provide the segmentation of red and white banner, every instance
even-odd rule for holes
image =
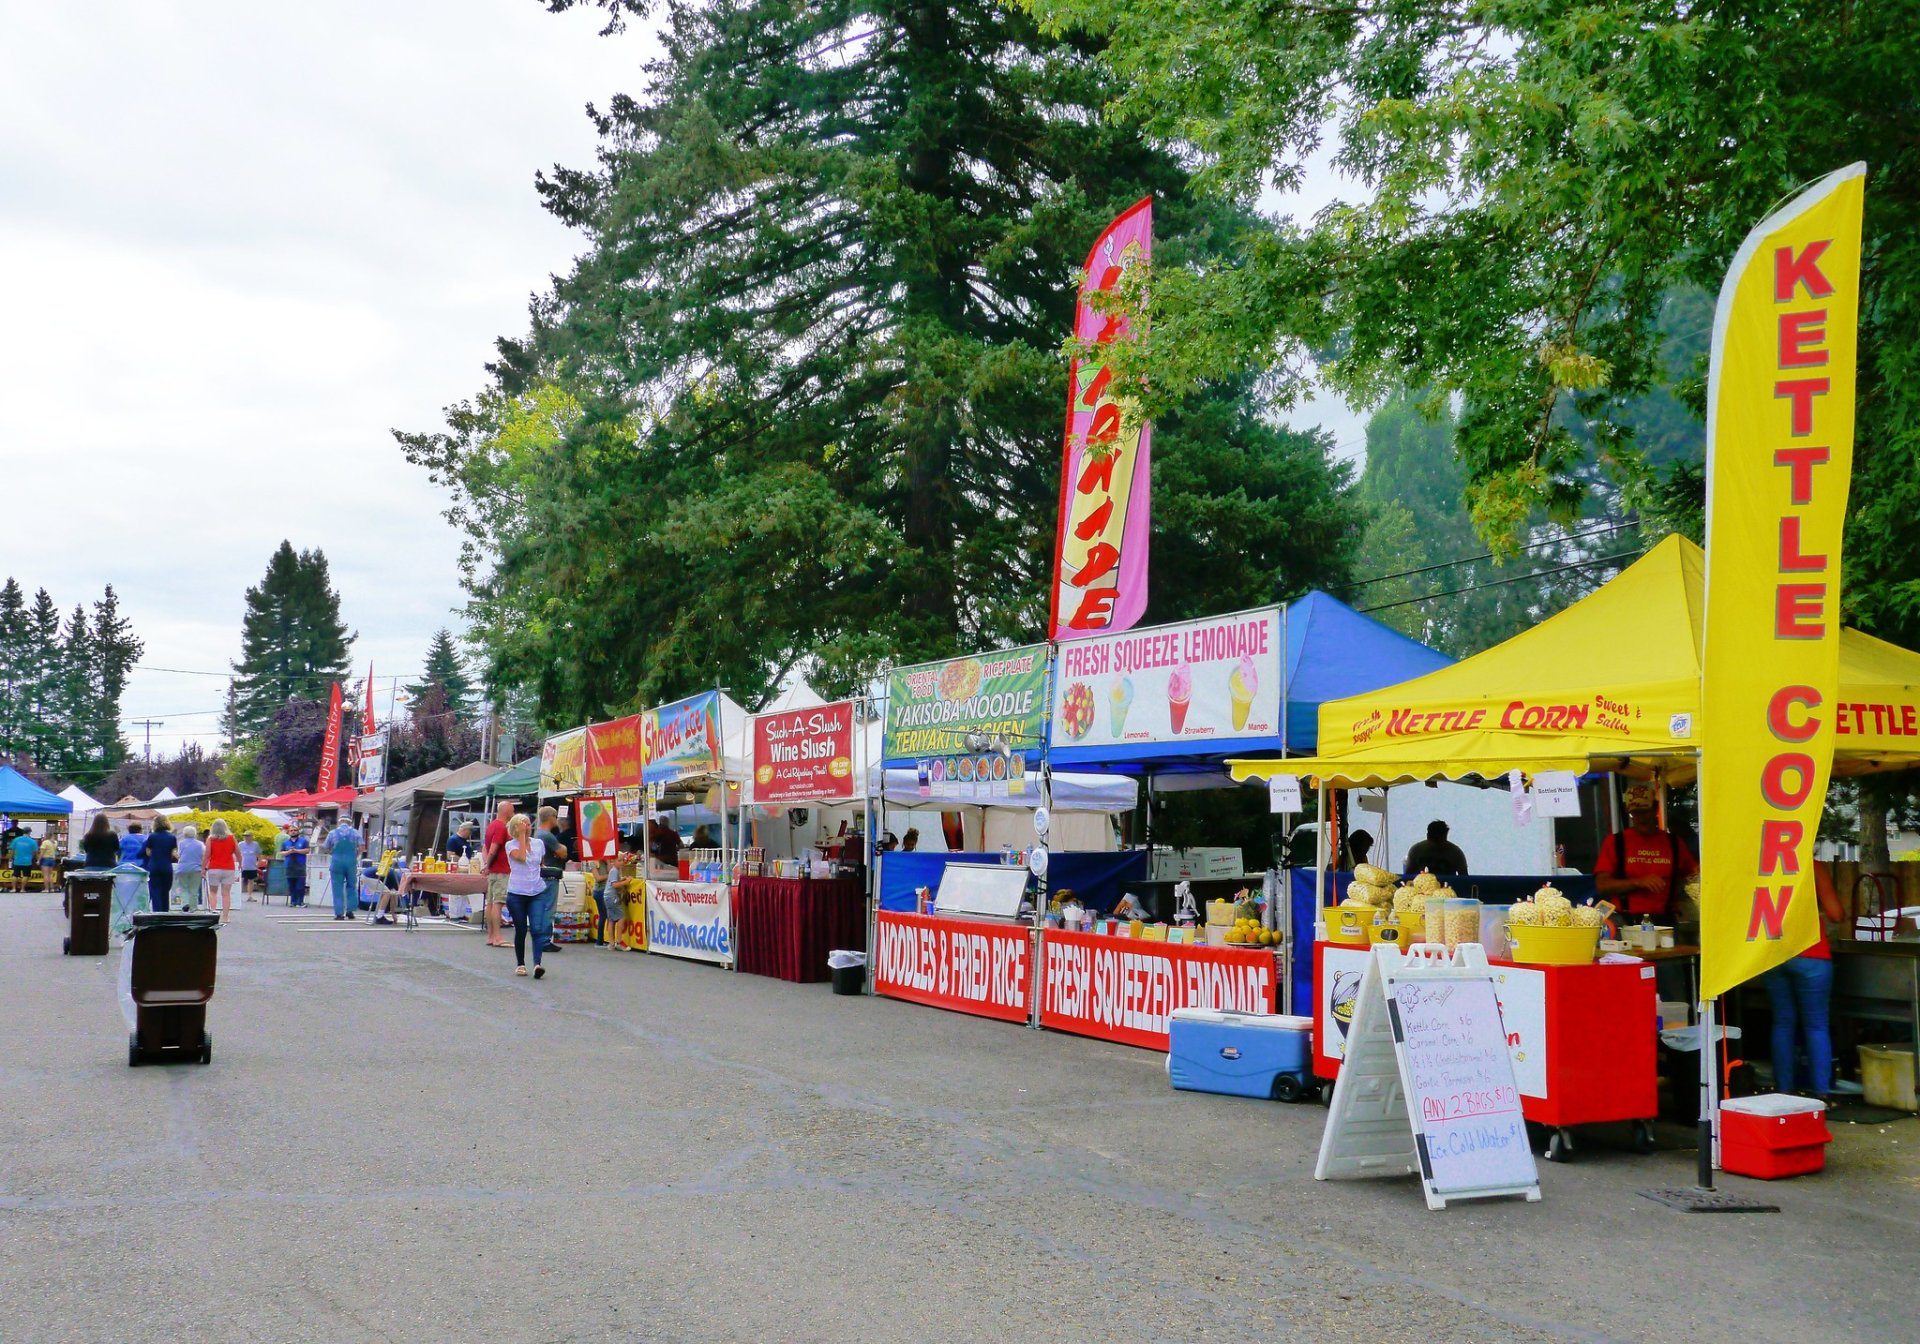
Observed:
[[[724,884],[648,881],[646,895],[649,950],[657,954],[729,965],[735,960],[730,887]]]
[[[1147,603],[1151,427],[1127,404],[1126,387],[1115,388],[1107,360],[1096,355],[1071,367],[1050,621],[1051,639],[1064,640],[1127,630],[1140,620]],[[1101,234],[1088,256],[1075,315],[1075,340],[1102,346],[1135,335],[1125,313],[1098,311],[1089,301],[1091,295],[1114,292],[1130,267],[1150,262],[1152,238],[1152,200],[1147,197],[1126,210]]]
[[[852,755],[854,704],[850,701],[755,716],[752,721],[754,781],[753,801],[757,804],[776,804],[842,801],[853,798],[855,781]]]
[[[1031,935],[1029,928],[882,911],[878,915],[876,954],[873,963],[873,984],[878,994],[986,1017],[1025,1023],[1030,1015],[1032,974]]]
[[[1201,1007],[1271,1015],[1275,1010],[1275,957],[1271,954],[1048,930],[1043,935],[1043,984],[1040,1023],[1044,1027],[1164,1051],[1168,1049],[1170,1016],[1176,1008]]]
[[[332,792],[337,786],[343,700],[341,686],[336,681],[331,688],[329,715],[323,742],[316,792],[322,794]]]

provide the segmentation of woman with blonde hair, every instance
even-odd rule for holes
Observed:
[[[218,909],[223,926],[231,922],[231,896],[238,873],[237,863],[238,845],[225,819],[217,818],[212,821],[206,846],[205,873],[206,898],[209,909]]]
[[[532,928],[535,910],[544,895],[546,882],[540,871],[545,851],[544,846],[532,837],[532,821],[525,813],[516,813],[508,823],[508,843],[505,851],[508,864],[507,904],[513,923],[516,976],[527,976],[526,951],[530,933],[532,945],[532,976],[537,979],[545,975],[540,937]]]

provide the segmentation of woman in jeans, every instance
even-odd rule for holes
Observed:
[[[507,904],[513,923],[517,976],[527,976],[526,950],[530,935],[532,944],[532,976],[537,979],[544,976],[541,941],[532,927],[536,909],[544,895],[546,883],[540,872],[545,849],[532,835],[532,820],[523,813],[514,815],[508,825],[509,840],[505,851],[509,865]]]
[[[1832,882],[1830,866],[1824,861],[1814,862],[1815,887],[1818,904],[1818,940],[1809,950],[1772,969],[1762,977],[1772,1009],[1771,1049],[1776,1091],[1784,1093],[1801,1090],[1802,1081],[1798,1068],[1798,1048],[1803,1040],[1808,1068],[1803,1089],[1823,1098],[1832,1092],[1833,1070],[1829,1009],[1833,979],[1831,952],[1826,933],[1826,922],[1843,920],[1844,914]]]
[[[223,925],[231,922],[232,891],[237,877],[238,847],[226,820],[216,818],[210,826],[205,867],[206,902],[209,910],[218,910]]]
[[[148,872],[149,906],[154,912],[163,912],[169,909],[169,899],[174,877],[174,864],[178,849],[177,838],[172,834],[170,822],[163,814],[155,819],[153,831],[142,843],[139,851],[142,862]]]

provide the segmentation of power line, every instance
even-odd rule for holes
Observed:
[[[1613,555],[1515,575],[1445,591],[1359,609],[1362,614],[1468,593],[1487,588],[1574,571],[1592,568],[1622,560],[1636,558],[1645,553],[1642,549],[1621,552]]]
[[[1514,548],[1514,553],[1523,553],[1608,534],[1641,526],[1641,521],[1636,519],[1607,524],[1590,530],[1535,542]],[[1496,558],[1495,553],[1490,551],[1482,554],[1354,581],[1348,585],[1350,590],[1392,580]]]

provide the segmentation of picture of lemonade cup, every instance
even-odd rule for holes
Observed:
[[[1134,689],[1130,677],[1120,676],[1115,678],[1109,696],[1111,736],[1117,740],[1123,736],[1128,713],[1134,698]]]
[[[1168,695],[1171,731],[1177,736],[1183,733],[1190,703],[1191,689],[1191,671],[1185,664],[1180,664],[1169,676]]]
[[[1229,678],[1232,720],[1235,731],[1241,731],[1245,729],[1251,706],[1258,689],[1258,675],[1252,658],[1243,656]]]

